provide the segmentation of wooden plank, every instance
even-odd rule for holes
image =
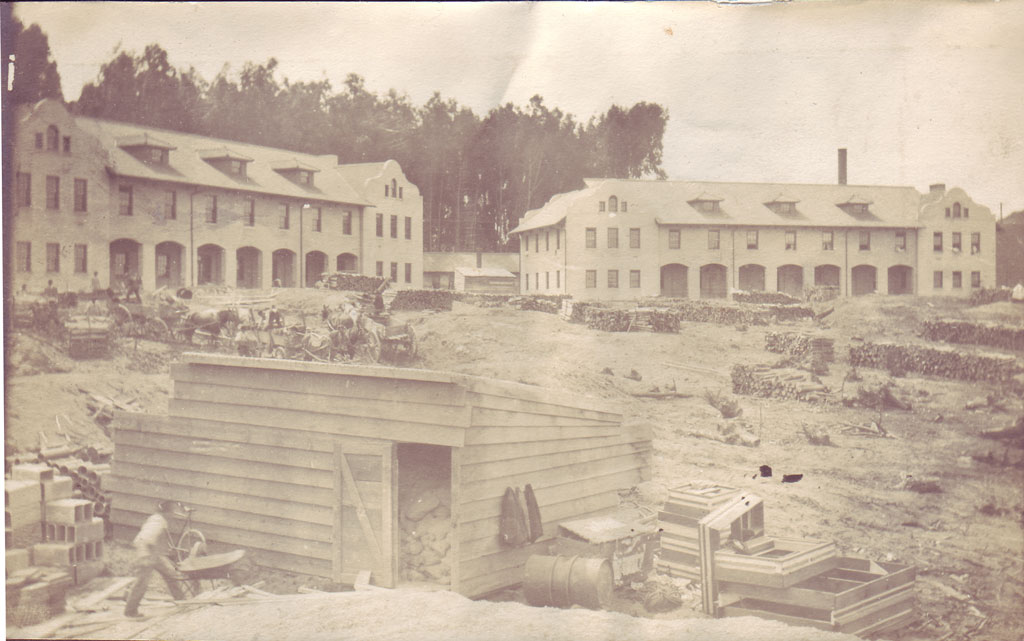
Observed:
[[[532,484],[535,492],[560,483],[573,482],[586,482],[589,478],[631,470],[638,470],[644,466],[643,458],[633,453],[607,458],[593,458],[579,462],[572,462],[569,456],[565,457],[564,465],[530,472],[512,473],[501,476],[502,463],[494,464],[493,477],[487,480],[480,480],[465,486],[462,493],[463,501],[467,502],[503,496],[506,487],[521,487],[528,483]]]
[[[913,584],[903,584],[845,609],[833,613],[833,622],[842,628],[859,628],[863,622],[873,623],[881,613],[886,613],[883,618],[887,618],[901,609],[893,607],[909,603],[909,607],[913,606],[914,595]]]
[[[746,607],[747,599],[738,603],[722,608],[722,615],[727,616],[752,616],[780,621],[791,625],[812,627],[824,630],[832,630],[831,622],[786,613],[779,611],[762,609],[755,607]],[[793,606],[777,606],[781,608]]]
[[[450,479],[451,499],[450,514],[451,534],[449,538],[451,547],[450,552],[450,589],[456,593],[460,592],[462,575],[461,564],[461,539],[463,532],[460,526],[461,516],[462,492],[465,480],[462,458],[465,452],[465,448],[450,448]],[[392,522],[398,524],[396,509],[396,517]],[[396,553],[395,558],[399,558]]]
[[[466,392],[462,387],[449,383],[432,384],[422,381],[410,381],[403,379],[386,379],[330,373],[290,371],[286,373],[271,369],[256,369],[240,367],[212,367],[175,363],[170,366],[170,373],[175,382],[200,383],[213,382],[225,385],[339,396],[380,401],[410,402],[436,405],[459,406],[466,405]]]
[[[319,431],[340,436],[351,436],[373,439],[434,444],[461,447],[464,443],[464,428],[421,424],[404,421],[391,421],[371,419],[356,419],[344,421],[332,414],[271,408],[261,408],[172,398],[168,402],[168,412],[172,416],[220,421],[247,423],[269,427],[287,428],[291,427],[302,430]]]
[[[477,591],[480,578],[503,570],[514,569],[518,571],[521,581],[521,571],[530,555],[544,554],[548,551],[551,541],[547,539],[543,539],[520,548],[510,548],[480,557],[463,561],[462,566],[464,590],[468,587],[469,591]]]
[[[616,492],[600,491],[592,495],[571,499],[557,503],[547,504],[541,507],[541,513],[545,532],[549,532],[549,524],[583,517],[588,514],[594,514],[608,511],[618,506],[619,500]],[[458,527],[459,538],[465,542],[487,537],[498,537],[500,504],[494,515],[470,521],[463,520]]]
[[[329,472],[325,470],[317,470],[255,462],[236,461],[219,457],[191,454],[183,454],[122,444],[116,446],[119,452],[115,455],[114,470],[124,463],[133,463],[144,466],[151,461],[153,465],[169,468],[177,467],[183,471],[195,471],[213,473],[244,478],[248,476],[255,479],[272,480],[299,485],[308,485],[314,487],[327,487],[329,483]]]
[[[506,475],[520,474],[573,464],[604,459],[647,450],[640,450],[632,444],[616,444],[583,449],[573,451],[552,453],[505,460],[499,462],[470,464],[463,467],[463,477],[467,483],[473,483]],[[577,439],[569,443],[581,441]]]
[[[206,465],[195,465],[191,459],[182,459],[182,466],[172,467],[174,457],[166,457],[160,461],[149,463],[122,460],[116,461],[114,472],[103,480],[104,490],[116,491],[117,484],[122,477],[171,483],[176,477],[181,484],[194,486],[212,485],[226,491],[251,494],[284,500],[290,496],[293,502],[317,505],[328,504],[328,490],[313,484],[323,475],[293,475],[299,478],[285,479],[271,475],[271,480],[245,475],[244,471],[225,470]]]
[[[890,574],[880,576],[865,584],[843,592],[837,595],[836,609],[840,610],[854,605],[868,598],[902,585],[913,582],[916,575],[916,569],[910,565]]]
[[[379,522],[381,530],[381,562],[387,573],[383,575],[379,574],[375,576],[376,584],[383,587],[393,587],[398,569],[396,566],[398,558],[392,551],[398,548],[400,537],[395,535],[394,528],[397,524],[397,484],[394,482],[397,470],[396,453],[393,444],[389,444],[382,448],[381,499],[379,503],[375,504],[371,500],[367,501],[372,505],[379,505],[381,513]]]
[[[115,445],[120,446],[126,445],[170,452],[182,455],[194,455],[209,456],[249,462],[259,462],[308,469],[330,469],[330,452],[292,449],[226,441],[193,438],[178,435],[124,431],[116,436]]]
[[[829,557],[817,559],[802,567],[787,572],[769,573],[724,566],[719,556],[716,566],[716,571],[719,579],[725,581],[739,582],[781,588],[790,587],[802,581],[825,572],[835,566],[836,557]]]
[[[94,609],[105,601],[111,596],[121,591],[134,582],[134,577],[121,577],[113,579],[111,583],[104,589],[88,595],[78,600],[71,604],[74,609],[80,612]]]
[[[477,408],[503,410],[507,411],[573,418],[581,418],[617,424],[621,423],[623,416],[619,413],[613,413],[564,405],[538,402],[525,399],[470,392],[466,396],[466,403]]]
[[[541,387],[460,374],[451,374],[452,382],[464,386],[467,390],[475,393],[529,401],[573,408],[584,408],[611,414],[622,415],[621,407],[613,403],[600,399],[578,395],[572,395],[545,389]]]
[[[638,469],[628,469],[600,476],[596,476],[584,481],[573,479],[559,484],[541,488],[534,487],[536,497],[542,513],[548,505],[582,498],[605,492],[617,497],[617,490],[627,489],[643,481]],[[500,515],[500,500],[489,498],[475,501],[464,501],[462,505],[463,519],[469,521]]]
[[[794,587],[780,589],[750,584],[725,581],[719,581],[719,590],[724,594],[736,595],[746,598],[750,598],[784,604],[801,606],[825,610],[833,610],[835,602],[835,594],[817,590],[805,589]]]
[[[896,630],[912,623],[918,617],[912,602],[906,603],[907,609],[901,610],[897,610],[897,614],[884,618],[881,614],[873,617],[873,621],[858,622],[850,627],[850,634],[854,634],[858,636],[866,636],[870,634],[892,630]],[[864,627],[856,627],[862,625]]]
[[[228,368],[235,367],[245,369],[259,369],[283,372],[306,372],[363,378],[393,380],[404,380],[434,383],[452,383],[455,376],[446,373],[412,368],[397,368],[382,366],[356,365],[245,357],[194,352],[185,352],[181,358],[181,362],[190,366],[219,366]]]
[[[345,494],[344,489],[344,482],[340,470],[340,463],[336,460],[332,471],[333,485],[334,494],[332,503],[334,512],[332,522],[333,533],[332,542],[332,578],[336,583],[340,583],[343,572],[344,560],[344,548],[342,542],[344,527],[344,513],[343,498]],[[335,459],[340,458],[343,454],[335,449],[334,454]]]
[[[288,428],[274,428],[222,421],[210,421],[189,418],[160,416],[134,413],[117,413],[115,417],[115,440],[118,432],[137,431],[145,433],[175,434],[195,438],[228,441],[302,450],[325,451],[332,451],[335,437],[331,435]]]
[[[340,443],[336,450],[336,458],[343,480],[343,491],[348,494],[350,498],[354,500],[356,512],[366,544],[372,553],[375,560],[379,563],[381,559],[381,547],[370,523],[367,511],[347,461],[347,457]],[[390,513],[390,509],[386,513]]]
[[[286,391],[271,389],[260,389],[211,383],[192,383],[180,381],[175,383],[175,398],[181,400],[191,400],[305,411],[314,411],[338,416],[391,421],[399,417],[408,423],[470,427],[471,410],[469,406],[454,406],[418,403],[407,401],[382,401],[317,394],[306,391]]]
[[[658,515],[659,521],[679,526],[687,530],[691,529],[695,530],[700,520],[681,516],[661,511]]]
[[[467,445],[463,457],[463,462],[467,465],[539,456],[561,452],[565,452],[630,443],[629,435],[621,434],[597,436],[586,439],[568,439],[562,442],[552,441],[527,441],[512,443],[502,443],[486,445],[475,444]],[[639,443],[638,447],[649,447],[649,443]]]
[[[475,427],[497,426],[536,427],[587,427],[608,428],[617,432],[621,432],[621,426],[619,422],[613,422],[574,417],[567,417],[492,409],[472,407],[472,417],[471,424]]]
[[[549,427],[542,429],[531,427],[475,426],[465,431],[465,445],[484,445],[498,443],[513,443],[529,441],[555,441],[565,439],[582,439],[603,436],[612,436],[618,433],[617,428],[600,426],[594,427]]]

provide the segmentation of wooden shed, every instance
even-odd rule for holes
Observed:
[[[477,596],[520,582],[522,568],[529,555],[546,552],[560,522],[599,514],[618,506],[618,491],[649,479],[651,447],[649,428],[624,428],[621,415],[598,400],[575,398],[527,385],[424,370],[259,359],[188,353],[170,369],[175,384],[166,416],[121,413],[117,416],[112,477],[112,517],[117,537],[131,538],[160,497],[178,499],[195,507],[195,524],[213,541],[249,548],[260,565],[351,583],[360,570],[372,570],[374,584],[390,587],[401,583],[406,540],[400,528],[412,522],[398,507],[419,501],[408,496],[410,479],[441,478],[442,504],[431,516],[448,522],[445,585],[466,596]],[[498,539],[502,499],[507,487],[522,488],[528,483],[533,487],[543,522],[543,537],[531,543],[509,548]]]
[[[519,290],[518,278],[512,273],[504,269],[496,268],[478,268],[458,267],[454,273],[453,287],[457,291],[463,291],[471,293],[504,294],[517,294]]]

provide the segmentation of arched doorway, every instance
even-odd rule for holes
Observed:
[[[273,252],[272,259],[272,276],[275,286],[288,287],[295,287],[295,271],[296,253],[287,249],[279,249]]]
[[[221,246],[214,244],[201,245],[197,250],[197,279],[196,281],[198,285],[209,284],[224,284],[224,251]]]
[[[700,267],[700,298],[725,298],[728,292],[727,273],[727,269],[724,265],[718,264],[708,264]]]
[[[870,265],[857,265],[851,271],[851,295],[856,296],[870,294],[875,292],[877,288],[877,283],[876,279],[877,275],[876,268]]]
[[[740,267],[738,271],[738,289],[745,291],[765,291],[765,267],[757,264],[748,264]]]
[[[817,287],[840,287],[841,275],[841,271],[839,267],[835,265],[817,265],[814,270],[814,285]]]
[[[341,253],[336,258],[336,270],[346,272],[358,272],[358,259],[356,255],[349,253]]]
[[[784,293],[797,298],[803,298],[803,268],[799,265],[788,264],[779,266],[777,270],[777,291]]]
[[[236,284],[238,288],[262,288],[262,253],[259,249],[249,246],[236,249],[236,263],[237,267]]]
[[[661,296],[677,298],[688,298],[688,268],[684,265],[674,263],[665,265],[661,267],[660,283],[660,292]]]
[[[175,289],[183,285],[183,259],[185,247],[177,242],[167,241],[156,245],[155,252],[155,265],[156,287],[166,287]]]
[[[111,288],[117,288],[126,285],[125,279],[133,274],[141,277],[140,265],[141,243],[131,239],[116,239],[109,244],[109,282]]]
[[[913,293],[913,267],[902,265],[895,265],[888,268],[888,293],[891,295],[905,295]]]
[[[326,271],[327,265],[327,256],[323,252],[317,251],[311,251],[306,254],[305,263],[305,287],[314,287],[319,280],[322,274]]]

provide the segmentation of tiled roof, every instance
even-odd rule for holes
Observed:
[[[307,199],[357,205],[371,205],[346,179],[342,173],[334,170],[338,166],[336,156],[320,156],[173,131],[86,117],[75,117],[75,123],[82,131],[97,138],[109,153],[108,169],[115,175],[135,178],[177,182],[201,187],[231,189],[298,199]],[[171,148],[168,166],[143,162],[124,149],[126,143],[147,141],[151,144],[156,139],[162,146]],[[248,161],[245,177],[230,176],[203,159],[226,157]],[[281,164],[319,172],[314,185],[298,184],[275,170]]]
[[[518,233],[559,223],[572,211],[580,211],[573,203],[596,194],[613,194],[629,203],[629,213],[618,213],[619,217],[653,215],[659,224],[674,225],[827,227],[917,227],[922,195],[913,187],[824,184],[738,183],[604,179],[588,179],[584,189],[555,196],[543,207],[530,211],[512,232]],[[688,203],[700,200],[710,200],[709,194],[719,201],[719,212],[701,212]],[[765,203],[794,201],[796,210],[791,213],[773,211]],[[867,204],[865,213],[849,213],[838,205]]]

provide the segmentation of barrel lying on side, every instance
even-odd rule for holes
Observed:
[[[591,609],[603,609],[610,603],[613,589],[613,575],[610,563],[607,559],[558,556],[535,555],[528,558],[525,568],[523,584],[525,597],[531,606],[552,606],[566,608],[576,604]]]

